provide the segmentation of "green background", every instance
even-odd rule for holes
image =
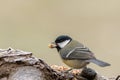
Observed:
[[[93,51],[97,57],[98,58],[104,61],[111,63],[111,67],[102,68],[94,64],[90,64],[89,66],[97,71],[101,74],[107,76],[115,76],[119,74],[120,72],[119,67],[120,69],[120,61],[119,63],[120,57],[120,0],[0,0],[0,48],[6,48],[11,47],[15,49],[21,49],[21,50],[33,52],[36,57],[41,58],[51,65],[54,64],[60,65],[64,65],[60,59],[59,55],[55,49],[50,49],[48,48],[48,44],[53,41],[58,35],[65,34],[69,35],[75,39],[83,43]]]

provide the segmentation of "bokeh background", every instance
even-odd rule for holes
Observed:
[[[49,64],[52,65],[52,64],[63,65],[67,66],[66,65],[62,63],[61,59],[60,59],[59,55],[55,49],[50,49],[48,48],[48,44],[53,41],[58,35],[65,34],[69,35],[75,39],[83,43],[93,51],[97,57],[98,58],[107,62],[111,63],[111,67],[102,68],[93,64],[91,64],[88,66],[94,69],[101,74],[109,77],[114,76],[120,74],[120,25],[120,0],[0,0],[0,48],[6,48],[10,47],[27,51],[33,52],[36,57],[41,58]]]

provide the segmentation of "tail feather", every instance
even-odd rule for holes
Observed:
[[[88,60],[88,61],[96,64],[102,67],[110,66],[110,64],[106,62],[100,61],[102,60],[95,59],[92,59]]]

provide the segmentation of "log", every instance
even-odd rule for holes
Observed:
[[[97,73],[93,69],[89,68],[85,68],[80,72],[74,73],[71,71],[66,72],[67,68],[61,70],[61,68],[60,70],[58,65],[57,68],[57,69],[50,66],[45,62],[41,59],[39,59],[35,57],[34,57],[32,52],[27,52],[20,50],[17,49],[17,50],[10,48],[6,49],[0,49],[0,80],[108,80],[104,78]]]

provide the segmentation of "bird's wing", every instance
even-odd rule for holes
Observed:
[[[77,47],[72,50],[67,54],[66,53],[65,59],[75,59],[82,60],[86,60],[94,58],[94,56],[92,52],[86,47]]]

